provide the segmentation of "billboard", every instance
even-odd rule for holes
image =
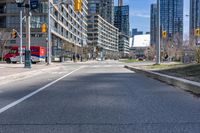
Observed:
[[[149,47],[150,45],[150,34],[145,34],[147,35],[135,35],[134,38],[133,43],[133,47]]]

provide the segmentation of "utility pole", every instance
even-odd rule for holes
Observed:
[[[160,52],[160,39],[161,41],[160,36],[161,31],[160,33],[161,30],[160,29],[160,24],[161,26],[160,21],[160,0],[157,0],[157,12],[158,16],[157,14],[158,18],[158,32],[157,30],[158,34],[157,36],[158,36],[157,42],[158,40],[157,45],[157,57],[156,64],[160,64],[160,55],[161,57]]]
[[[24,2],[24,0],[15,0],[15,1],[20,9],[20,36],[19,34],[20,40],[20,45],[19,49],[20,57],[19,55],[20,60],[20,64],[22,64],[22,44],[23,44],[22,40],[23,34],[22,36],[23,32],[22,34],[23,30],[22,27],[23,29],[22,25],[23,26],[22,22],[23,24],[23,15],[22,17],[23,13],[22,9]]]
[[[48,38],[47,53],[47,65],[50,65],[51,63],[51,15],[50,17],[51,11],[51,7],[50,9],[51,5],[50,0],[48,0]]]
[[[29,7],[26,11],[26,22],[27,26],[25,27],[27,27],[26,32],[27,46],[26,45],[25,56],[25,64],[24,68],[31,68],[31,53],[30,46],[31,42],[30,37],[30,22],[31,16],[30,18],[31,12],[30,14]]]

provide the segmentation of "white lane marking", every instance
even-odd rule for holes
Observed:
[[[101,66],[98,65],[94,65],[96,66],[92,66],[90,67],[97,68]]]
[[[72,72],[69,73],[56,80],[51,82],[51,83],[48,84],[43,87],[42,87],[35,91],[19,99],[18,100],[11,103],[0,109],[0,114],[13,107],[29,98],[33,96],[47,88],[61,80],[75,72],[83,68],[84,67],[81,67],[77,69],[72,71]]]

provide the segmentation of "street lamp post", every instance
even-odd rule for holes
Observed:
[[[47,56],[47,64],[50,65],[51,63],[51,15],[50,17],[51,9],[51,5],[50,0],[48,0],[48,39],[47,52],[48,53]]]
[[[23,32],[22,34],[23,30],[22,28],[24,27],[22,27],[23,23],[22,25],[23,21],[23,15],[22,17],[23,13],[22,10],[22,6],[24,2],[24,0],[16,0],[16,2],[18,5],[19,8],[20,6],[20,51],[19,49],[20,57],[20,64],[22,64],[22,47],[23,41],[22,43],[22,38],[23,34],[22,36]]]
[[[160,36],[160,30],[161,32],[160,28],[160,24],[161,26],[160,21],[160,0],[157,0],[157,5],[158,19],[158,29],[157,33],[158,31],[158,36],[157,49],[157,59],[156,64],[160,64],[160,39],[161,41]]]

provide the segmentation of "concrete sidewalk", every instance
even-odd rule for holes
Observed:
[[[71,64],[75,65],[74,64],[80,65],[85,64],[90,64],[97,63],[97,61],[78,62],[69,61],[61,63],[59,62],[52,62],[52,64],[50,65],[45,64],[47,63],[41,64],[43,63],[36,64],[32,64],[32,68],[24,68],[24,64],[9,64],[2,62],[0,62],[0,85],[15,81],[15,80],[19,80],[35,76],[43,73],[46,72],[58,69],[69,64],[71,65]]]
[[[32,65],[32,68],[24,68],[24,64],[9,64],[1,63],[0,66],[0,85],[3,84],[20,79],[22,79],[34,76],[35,75],[41,74],[41,73],[53,70],[54,69],[59,69],[62,65],[63,67],[63,63],[52,63],[51,65],[41,64],[36,64]]]

